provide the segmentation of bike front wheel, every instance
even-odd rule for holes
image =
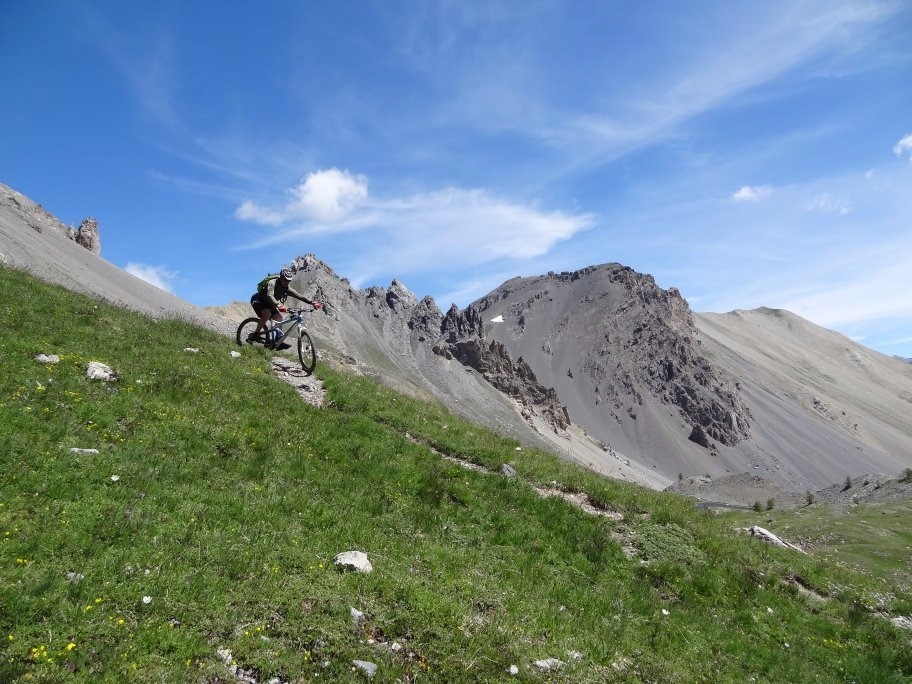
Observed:
[[[267,338],[267,330],[262,330],[254,336],[254,334],[260,319],[252,317],[244,320],[238,327],[236,333],[236,341],[238,345],[251,345],[264,346]]]
[[[316,364],[316,351],[312,340],[310,336],[304,329],[299,330],[298,345],[298,355],[304,371],[309,375],[313,372]]]

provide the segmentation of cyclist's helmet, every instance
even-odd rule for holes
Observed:
[[[289,268],[283,268],[280,272],[280,276],[283,281],[290,282],[293,276],[293,271]]]

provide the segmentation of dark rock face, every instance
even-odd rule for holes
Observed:
[[[570,418],[566,407],[562,404],[553,388],[546,388],[539,384],[534,373],[521,357],[514,363],[503,344],[493,340],[487,346],[481,336],[452,343],[445,347],[437,346],[434,352],[459,360],[462,364],[477,370],[493,386],[525,407],[536,407],[555,429],[566,430],[570,425]],[[453,318],[458,318],[459,314],[455,313]],[[524,415],[528,416],[528,412],[524,410]]]

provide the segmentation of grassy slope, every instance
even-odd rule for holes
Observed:
[[[459,420],[442,408],[410,400],[370,382],[318,369],[329,390],[330,406],[317,410],[300,401],[290,387],[272,377],[267,355],[251,350],[232,360],[231,341],[178,322],[154,322],[0,268],[0,368],[0,452],[4,474],[0,488],[0,681],[232,681],[215,652],[230,647],[238,664],[262,679],[356,681],[353,658],[379,663],[376,681],[505,681],[510,664],[519,666],[519,681],[827,681],[901,681],[912,673],[908,637],[862,607],[878,603],[880,585],[846,569],[731,535],[728,523],[694,510],[686,500],[603,479]],[[624,515],[624,521],[587,515],[559,499],[541,499],[527,484],[556,482]],[[495,468],[509,460],[520,474],[512,479],[465,470],[442,459],[422,444]],[[375,568],[370,575],[337,572],[331,562],[337,553],[352,549],[367,551]],[[106,362],[121,376],[113,386],[85,379],[85,365],[92,360]],[[834,598],[812,607],[786,579],[796,575]],[[568,663],[560,673],[539,674],[530,663],[552,656]],[[620,531],[648,562],[626,557],[611,535]],[[60,364],[49,367],[32,360],[39,352],[60,354]],[[898,596],[889,609],[909,612],[909,596]],[[363,627],[354,627],[350,606],[368,614]],[[98,455],[72,455],[69,447],[98,448]],[[80,582],[67,582],[68,571],[85,575]],[[370,640],[402,644],[397,652]]]

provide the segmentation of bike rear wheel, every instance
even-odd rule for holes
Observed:
[[[299,330],[298,345],[298,355],[304,371],[309,375],[313,372],[316,364],[316,351],[312,340],[310,336],[304,329]]]
[[[266,341],[266,330],[262,330],[255,337],[253,334],[260,320],[255,317],[251,317],[244,320],[238,327],[236,333],[236,341],[238,345],[251,345],[264,346]]]

